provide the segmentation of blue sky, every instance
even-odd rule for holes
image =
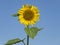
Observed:
[[[39,27],[43,27],[44,29],[42,31],[38,32],[38,34],[34,39],[30,39],[30,45],[60,45],[60,0],[0,0],[0,45],[4,45],[8,40],[16,38],[21,38],[22,40],[25,36],[26,38],[26,33],[24,31],[24,25],[20,24],[18,20],[17,21],[17,17],[12,17],[11,15],[15,13],[17,13],[18,9],[21,8],[22,5],[27,4],[31,4],[37,6],[38,6],[38,7],[40,11],[41,16],[40,20],[35,26]],[[20,43],[16,44],[16,45],[20,45],[18,44]],[[21,45],[23,45],[22,42]]]

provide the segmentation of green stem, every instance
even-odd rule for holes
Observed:
[[[23,40],[23,44],[25,45],[25,42]]]
[[[27,45],[29,45],[29,35],[27,35]],[[29,26],[26,27],[29,28]]]
[[[29,45],[29,36],[27,34],[27,45]]]
[[[25,37],[22,41],[24,45],[25,45],[25,41],[24,43]]]

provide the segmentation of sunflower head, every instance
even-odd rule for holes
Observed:
[[[37,7],[32,5],[23,5],[21,9],[19,9],[18,14],[19,14],[18,18],[20,23],[21,23],[27,26],[28,25],[32,25],[36,23],[39,19],[40,15]]]

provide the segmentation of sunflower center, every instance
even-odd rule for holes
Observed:
[[[24,10],[23,17],[25,20],[29,20],[29,21],[33,19],[34,17],[34,12],[30,10],[26,10],[25,12]]]

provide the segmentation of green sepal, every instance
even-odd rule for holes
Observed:
[[[43,28],[32,27],[30,28],[25,28],[25,31],[27,35],[29,35],[30,38],[35,39],[33,38],[37,35],[38,31],[42,30]]]
[[[12,16],[15,17],[19,16],[19,14],[15,13],[17,14],[13,14]]]
[[[18,38],[15,39],[10,40],[4,45],[10,45],[15,44],[23,41]]]

